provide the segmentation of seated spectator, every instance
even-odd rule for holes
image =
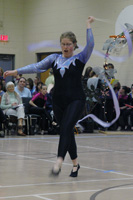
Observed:
[[[27,80],[26,87],[30,90],[32,97],[33,95],[33,94],[35,91],[33,80],[30,78],[28,78]]]
[[[119,91],[121,87],[121,85],[119,81],[115,84],[114,84],[113,88],[116,94],[117,98],[118,98]]]
[[[49,83],[49,88],[47,90],[47,98],[46,105],[46,109],[48,112],[52,117],[53,118],[54,117],[53,114],[53,108],[52,97],[53,89],[54,85],[50,84]]]
[[[0,67],[0,79],[2,80],[3,79],[3,75],[4,71],[2,67]]]
[[[13,82],[15,85],[16,86],[17,85],[19,80],[22,76],[22,74],[17,74],[14,78]]]
[[[24,110],[24,108],[22,104],[22,100],[18,93],[17,94],[14,90],[14,83],[10,81],[6,84],[6,88],[7,92],[3,94],[1,101],[1,109],[3,110],[4,114],[6,114],[8,116],[12,115],[17,117],[18,121],[18,135],[22,136],[26,136],[25,135],[23,132],[23,124],[25,115]]]
[[[52,68],[49,72],[49,75],[45,81],[45,83],[48,89],[49,84],[53,84],[54,86],[54,79],[53,70]]]
[[[29,102],[32,107],[30,108],[30,112],[31,114],[35,114],[40,115],[42,119],[41,126],[42,130],[41,134],[45,134],[44,133],[46,129],[46,118],[50,121],[52,125],[56,125],[55,121],[54,123],[51,117],[47,111],[46,109],[47,93],[47,89],[46,85],[42,85],[41,88],[40,92],[38,93],[33,97],[32,96],[32,100],[29,101],[31,102]]]
[[[34,88],[36,88],[36,87],[39,81],[40,82],[41,82],[39,77],[36,76],[34,79]]]
[[[118,99],[120,108],[120,110],[119,125],[121,126],[121,130],[125,130],[125,124],[124,113],[127,109],[127,106],[124,104],[130,104],[130,102],[128,94],[130,92],[130,88],[129,88],[126,86],[122,86],[121,90],[120,88]]]
[[[38,82],[36,86],[35,93],[34,91],[33,96],[38,93],[39,93],[43,84],[42,82]]]
[[[98,72],[97,67],[93,67],[89,74],[89,77],[87,81],[87,88],[91,91],[93,92],[91,93],[95,92],[94,95],[95,97],[88,98],[88,109],[89,113],[91,113],[95,115],[99,118],[100,117],[101,105],[100,101],[99,100],[99,94],[101,94],[101,91],[100,93],[102,85],[101,80],[99,77],[99,70]],[[94,123],[94,127],[97,129],[99,126],[98,124]],[[97,96],[96,92],[97,90],[98,94]]]
[[[27,88],[26,87],[26,79],[23,77],[21,77],[18,82],[18,84],[15,88],[15,92],[17,92],[20,96],[21,97],[32,97],[30,90]]]
[[[3,87],[3,91],[6,92],[6,82],[4,78],[2,81]]]
[[[133,131],[133,83],[131,86],[131,91],[128,96],[128,104],[125,104],[126,108],[124,112],[123,111],[123,116],[124,122],[125,130],[130,131],[130,130]]]
[[[87,83],[87,88],[91,90],[92,85],[95,89],[99,88],[100,90],[101,86],[101,81],[98,76],[95,72],[95,68],[91,70],[90,74],[90,78],[88,78]],[[97,102],[97,101],[94,97],[92,98],[93,102]]]
[[[117,73],[117,70],[115,69],[113,64],[111,63],[107,63],[109,64],[105,64],[104,67],[105,71],[105,75],[108,80],[115,79],[115,78],[114,74]]]
[[[6,82],[5,84],[5,79],[3,77],[3,72],[4,74],[3,68],[0,67],[0,81],[2,82],[3,88],[2,86],[4,93],[6,91],[5,86]]]
[[[0,96],[1,98],[4,93],[3,88],[3,84],[1,79],[0,82]]]
[[[85,71],[84,75],[82,76],[82,80],[85,81],[86,81],[85,85],[86,83],[87,85],[87,80],[91,77],[90,74],[91,70],[92,72],[92,67],[90,66],[88,66]]]

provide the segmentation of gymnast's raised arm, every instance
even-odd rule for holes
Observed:
[[[89,17],[88,17],[87,21],[87,25],[86,40],[86,45],[82,52],[81,52],[77,55],[79,58],[79,60],[85,64],[86,64],[90,57],[92,53],[94,46],[94,39],[91,27],[91,23],[93,23],[95,18],[91,16]]]

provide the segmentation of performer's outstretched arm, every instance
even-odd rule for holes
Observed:
[[[24,74],[37,73],[41,73],[46,71],[53,66],[52,65],[52,64],[58,55],[59,54],[51,54],[41,61],[40,62],[31,64],[21,68],[19,68],[15,70],[10,71],[6,71],[4,74],[4,78],[8,76],[16,76],[18,74]]]

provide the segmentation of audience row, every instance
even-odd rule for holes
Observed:
[[[1,107],[0,112],[5,114],[6,117],[12,115],[17,117],[18,121],[18,135],[23,136],[27,135],[23,131],[25,112],[22,100],[23,97],[27,97],[31,98],[29,102],[30,106],[30,114],[36,114],[41,116],[41,132],[43,135],[46,131],[46,121],[49,120],[51,126],[57,126],[52,109],[52,88],[54,85],[54,78],[53,74],[51,70],[45,84],[41,82],[39,78],[35,76],[34,81],[30,78],[27,79],[21,75],[17,75],[13,80],[13,82],[9,82],[5,83],[5,81],[2,77],[2,74],[0,74],[0,95]],[[107,122],[111,122],[115,117],[116,113],[115,112],[114,105],[111,92],[108,86],[100,77],[99,79],[100,68],[87,67],[85,73],[83,77],[83,85],[86,95],[86,106],[84,114],[83,112],[83,117],[88,114],[92,113],[102,120]],[[118,99],[120,110],[120,116],[118,120],[112,126],[107,129],[109,130],[133,130],[133,83],[130,88],[126,86],[121,86],[120,82],[115,78],[114,74],[116,71],[111,63],[108,64],[104,66],[104,74],[111,84],[115,92]],[[86,123],[80,122],[84,129],[84,132],[89,132],[89,126],[84,125],[89,123],[89,120],[87,118]],[[105,131],[105,129],[99,125],[93,122],[94,126],[93,128]],[[1,123],[5,123],[7,118],[3,117],[0,120]],[[2,125],[0,125],[0,132],[2,129]],[[39,127],[40,122],[37,122]]]
[[[38,77],[35,77],[34,81],[30,78],[26,80],[22,75],[17,75],[17,77],[15,77],[13,82],[10,81],[6,83],[5,87],[3,87],[3,80],[1,77],[0,84],[0,94],[1,100],[0,98],[1,104],[1,112],[3,112],[7,117],[11,116],[15,116],[17,118],[18,124],[17,134],[21,136],[25,136],[26,135],[23,131],[23,127],[25,124],[25,112],[22,98],[26,98],[25,97],[29,98],[30,112],[29,114],[36,114],[40,115],[41,119],[41,124],[39,121],[38,123],[38,128],[40,124],[41,126],[41,134],[44,134],[46,130],[46,120],[50,121],[49,122],[49,127],[55,127],[58,125],[57,124],[54,120],[52,109],[52,88],[51,86],[51,90],[48,94],[47,91],[47,86],[40,81]],[[6,120],[0,120],[1,123],[5,123]],[[0,129],[1,130],[2,130],[2,126],[1,124]]]

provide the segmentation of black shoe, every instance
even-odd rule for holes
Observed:
[[[56,171],[52,168],[50,175],[51,176],[57,177],[60,173],[61,172],[61,168],[58,168],[60,169]]]
[[[72,167],[77,167],[77,169],[74,173],[72,169],[70,176],[71,177],[77,177],[78,175],[78,170],[80,169],[80,165],[79,164],[75,165]]]
[[[19,125],[18,127],[18,131],[17,135],[20,136],[26,136],[25,132],[24,134],[23,131],[23,126]]]

